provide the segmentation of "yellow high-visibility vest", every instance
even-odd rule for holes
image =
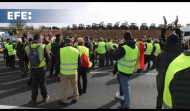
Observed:
[[[97,53],[100,54],[105,54],[106,52],[105,46],[105,42],[99,42],[98,44]]]
[[[143,53],[146,55],[151,55],[153,48],[153,47],[152,43],[147,43],[147,47],[145,52]]]
[[[155,56],[159,56],[157,55],[161,53],[161,49],[159,44],[157,43],[156,43],[153,45],[157,48],[156,49],[154,53]]]
[[[122,47],[124,48],[126,52],[130,52],[131,53],[126,53],[125,56],[117,61],[117,67],[119,72],[122,72],[128,74],[132,74],[134,71],[136,63],[138,51],[138,49],[136,45],[135,49],[133,49],[127,45],[123,45]]]
[[[7,44],[6,47],[8,51],[8,55],[11,56],[12,55],[16,55],[16,51],[17,50],[13,49],[13,44]]]
[[[163,98],[163,103],[162,108],[165,109],[172,109],[172,99],[170,90],[169,86],[170,88],[170,83],[174,77],[176,73],[180,71],[190,67],[190,63],[188,61],[190,60],[190,56],[185,56],[183,53],[180,55],[171,62],[166,72],[165,79],[164,91]]]
[[[60,73],[64,75],[72,75],[77,74],[78,64],[78,59],[80,52],[79,54],[79,50],[71,46],[66,46],[68,47],[60,48]]]
[[[31,46],[31,48],[35,48],[39,45],[42,45],[38,48],[38,52],[39,58],[41,62],[38,67],[33,67],[29,66],[32,68],[38,68],[46,66],[46,61],[44,60],[46,60],[44,56],[45,45],[44,44],[34,43],[35,44],[30,44]],[[29,46],[28,44],[25,48],[25,50],[28,57],[30,52]]]

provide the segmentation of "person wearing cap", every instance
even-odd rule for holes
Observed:
[[[78,71],[78,89],[79,95],[86,94],[87,84],[87,75],[88,67],[84,67],[80,66],[80,69]],[[85,45],[84,47],[84,42],[83,38],[78,38],[78,46],[76,47],[79,51],[80,52],[80,56],[83,54],[85,54],[90,62],[89,54],[89,50]],[[82,76],[82,82],[83,80],[82,84],[83,82],[83,86],[81,89],[81,84],[80,79]]]
[[[63,38],[62,43],[60,47],[61,48],[62,48],[66,46],[66,42],[65,44],[66,39],[69,39],[69,36],[64,36],[64,40]]]
[[[80,54],[79,50],[73,47],[73,40],[70,38],[69,38],[65,40],[65,47],[59,49],[56,58],[56,67],[57,69],[60,73],[61,92],[62,99],[61,99],[62,101],[58,103],[63,105],[65,105],[64,106],[68,104],[67,100],[67,96],[68,86],[68,84],[70,80],[73,91],[73,98],[72,103],[76,103],[79,97],[77,82],[78,80],[78,75],[77,73],[81,65]]]
[[[6,45],[6,47],[8,54],[9,61],[10,67],[12,67],[14,70],[15,66],[15,59],[16,51],[15,46],[12,41],[8,41],[10,42]]]
[[[123,103],[121,108],[126,109],[130,109],[130,97],[131,99],[130,90],[130,80],[135,68],[137,58],[138,50],[138,49],[135,42],[132,37],[131,32],[127,32],[124,34],[124,38],[125,42],[123,43],[122,44],[120,48],[119,46],[119,50],[118,53],[115,58],[117,61],[117,62],[114,68],[113,72],[113,76],[115,76],[115,74],[118,74],[119,78],[119,82],[121,86],[122,92],[123,90],[124,99],[124,103]]]
[[[104,67],[105,59],[106,49],[106,45],[104,41],[103,42],[103,38],[100,38],[99,42],[97,46],[97,52],[99,56],[99,67]]]
[[[165,36],[167,21],[164,15],[164,26],[162,30],[161,31],[161,42],[160,40],[162,47],[162,52],[157,56],[156,63],[156,69],[158,72],[157,76],[156,77],[156,81],[158,94],[157,99],[156,105],[156,109],[161,109],[163,104],[163,100],[164,84],[166,80],[165,81],[166,71],[167,71],[170,64],[173,60],[181,54],[184,50],[181,45],[182,36],[181,33],[180,28],[179,30],[177,23],[178,25],[178,16],[176,19],[174,23],[175,27],[175,33],[177,34],[172,34],[167,37],[167,41],[166,42]],[[177,66],[175,67],[179,67],[181,66]]]

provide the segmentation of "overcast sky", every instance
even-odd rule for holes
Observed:
[[[50,26],[55,25],[59,27],[66,27],[67,25],[78,24],[82,23],[85,25],[90,25],[93,23],[100,23],[100,21],[104,21],[105,24],[109,23],[109,22],[114,24],[115,22],[120,21],[120,23],[122,23],[126,21],[130,24],[131,22],[135,22],[139,27],[142,23],[146,23],[149,25],[152,23],[156,23],[156,25],[161,24],[163,24],[163,16],[165,15],[168,21],[168,23],[174,22],[175,19],[177,14],[179,18],[179,24],[185,25],[190,22],[190,13],[189,15],[190,7],[190,2],[35,2],[14,2],[10,3],[2,2],[0,4],[0,9],[69,9],[71,12],[71,16],[72,20],[67,23],[53,24],[32,24],[36,27],[40,25]],[[0,26],[5,26],[8,24],[0,24]],[[31,26],[31,23],[27,24]]]

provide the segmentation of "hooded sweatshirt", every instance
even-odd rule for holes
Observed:
[[[115,59],[116,61],[120,59],[125,56],[126,52],[127,54],[128,52],[127,53],[123,47],[121,46],[126,45],[127,45],[133,49],[135,49],[136,45],[136,42],[132,40],[128,40],[128,41],[122,44],[119,44],[119,48],[117,49],[119,49],[117,55],[116,53]],[[117,64],[116,62],[113,73],[116,74],[118,71],[120,75],[121,74],[128,77],[131,77],[131,74],[127,74],[122,72],[119,72],[117,68]]]

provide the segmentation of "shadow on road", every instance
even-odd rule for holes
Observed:
[[[24,107],[31,107],[38,108],[53,109],[58,109],[65,108],[75,103],[69,102],[68,105],[64,106],[60,103],[61,101],[61,99],[58,99],[60,100],[56,100],[51,102],[44,103],[41,101],[37,102],[37,105],[32,104],[28,102],[27,104],[21,106]],[[67,98],[69,99],[67,100],[71,100],[73,97],[73,96],[71,96]]]
[[[100,77],[107,76],[111,74],[101,73],[97,73],[99,74],[95,74],[90,78]]]
[[[114,99],[114,100],[104,105],[97,108],[98,109],[111,109],[111,107],[115,105],[117,103],[121,101],[117,99]]]

